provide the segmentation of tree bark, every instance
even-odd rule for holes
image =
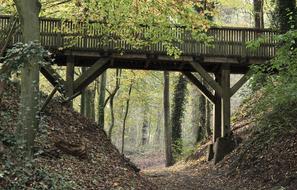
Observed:
[[[199,94],[198,107],[199,122],[198,127],[196,141],[196,143],[198,143],[204,139],[206,131],[206,98],[201,94]]]
[[[182,75],[180,75],[177,83],[175,87],[174,95],[173,100],[173,104],[171,120],[172,130],[172,134],[173,152],[174,158],[178,157],[182,152],[182,120],[184,116],[185,102],[186,100],[187,82],[186,78]]]
[[[254,13],[255,27],[258,28],[264,28],[264,15],[263,8],[264,0],[253,0],[254,9]]]
[[[117,68],[116,75],[116,82],[114,90],[110,93],[109,91],[109,96],[106,100],[104,104],[104,108],[108,102],[108,100],[110,104],[110,108],[111,120],[110,125],[108,133],[109,138],[111,138],[112,132],[112,131],[114,127],[115,120],[113,107],[114,105],[113,103],[115,95],[116,95],[120,87],[120,81],[121,71],[118,69]]]
[[[211,136],[212,135],[211,128],[211,118],[212,106],[210,101],[206,100],[206,124],[205,122],[206,131],[205,138],[207,138]]]
[[[31,159],[32,157],[32,149],[38,126],[38,122],[39,88],[39,71],[40,67],[38,61],[36,57],[28,57],[28,62],[24,64],[22,69],[21,84],[21,111],[20,116],[21,124],[18,131],[21,132],[19,140],[25,143],[25,148],[28,158]],[[40,39],[39,16],[41,5],[38,0],[14,0],[20,18],[23,37],[23,42],[26,43],[34,41],[39,41]]]
[[[154,137],[154,140],[155,144],[159,144],[158,145],[162,142],[160,142],[161,126],[161,123],[163,115],[164,114],[160,112],[162,111],[160,110],[157,115],[157,120],[156,129]]]
[[[105,72],[101,75],[100,79],[100,83],[99,98],[98,103],[99,101],[98,110],[98,126],[103,129],[104,129],[104,124],[105,120],[104,113],[105,94],[107,93],[105,93],[107,77],[107,72]]]
[[[82,92],[81,97],[80,109],[80,113],[84,116],[86,115],[86,99],[85,101],[86,97],[86,90],[85,88]],[[84,74],[82,73],[86,72],[86,68],[84,67],[81,68],[81,73]]]
[[[295,29],[297,28],[296,23],[297,18],[296,17],[296,0],[277,0],[276,7],[276,11],[279,19],[278,22],[280,29],[281,33],[285,33],[291,29]]]
[[[141,143],[142,141],[142,146],[148,144],[149,130],[149,125],[148,118],[149,108],[148,103],[145,103],[144,107],[143,118],[142,132],[142,136]]]
[[[85,94],[85,116],[90,119],[94,121],[95,121],[95,96],[96,90],[94,88],[90,87],[88,87],[87,89],[86,87]]]
[[[129,87],[128,96],[128,98],[126,102],[126,106],[124,118],[123,123],[122,138],[122,147],[121,151],[123,155],[124,152],[125,138],[126,122],[129,110],[130,100],[132,89],[133,85],[133,81],[131,81],[131,83]]]
[[[170,110],[169,91],[169,72],[165,71],[164,74],[164,88],[163,93],[164,119],[164,130],[165,136],[164,134],[165,146],[166,165],[166,167],[172,166],[174,162],[173,160],[172,151],[172,131],[169,121],[170,123]]]

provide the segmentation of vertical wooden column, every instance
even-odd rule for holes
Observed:
[[[223,137],[227,136],[230,132],[231,131],[230,127],[231,119],[230,120],[231,114],[231,110],[230,101],[231,97],[230,84],[230,65],[228,64],[223,64],[221,70],[221,83],[222,89],[221,108],[221,113],[222,111],[221,117],[222,115],[221,122],[221,126],[222,124],[221,131],[221,137]]]
[[[221,119],[222,121],[221,112],[221,96],[217,93],[219,92],[215,92],[214,112],[214,118],[213,116],[214,121],[213,122],[213,142],[216,142],[216,139],[220,137],[221,137]],[[215,78],[216,82],[221,83],[221,74],[220,72],[216,72],[215,74]]]
[[[69,97],[73,96],[74,90],[74,75],[75,61],[74,56],[70,55],[71,56],[67,56],[67,60],[66,77],[66,96]],[[73,106],[73,102],[71,100],[70,105]]]

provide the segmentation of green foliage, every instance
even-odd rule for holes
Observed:
[[[124,40],[134,48],[139,48],[160,43],[167,50],[167,54],[177,57],[181,54],[178,44],[183,41],[182,36],[187,36],[192,37],[203,42],[209,42],[210,40],[205,34],[211,25],[211,21],[207,18],[213,16],[213,10],[198,11],[196,9],[203,10],[204,5],[200,2],[172,0],[161,1],[155,0],[150,1],[144,0],[135,1],[133,0],[92,0],[88,1],[72,1],[64,3],[60,6],[55,6],[50,9],[46,9],[49,5],[44,1],[42,15],[67,19],[72,21],[87,28],[92,28],[99,31],[102,38],[101,42],[107,43],[110,41],[117,41]],[[93,23],[89,21],[96,21],[96,24]],[[177,27],[177,25],[185,28]],[[177,29],[172,30],[173,27]]]
[[[37,42],[30,42],[28,43],[17,43],[10,49],[8,49],[6,56],[1,59],[3,61],[2,72],[0,69],[0,80],[8,80],[11,76],[11,75],[16,73],[20,71],[20,70],[24,65],[25,64],[29,63],[28,59],[32,59],[33,58],[37,60],[38,60],[37,64],[41,66],[48,65],[48,61],[47,63],[44,58],[49,56],[49,53]]]
[[[182,120],[184,117],[185,108],[187,91],[187,82],[186,78],[182,75],[180,75],[176,84],[174,91],[171,120],[172,132],[173,149],[173,153],[174,157],[175,157],[181,154],[182,150]]]
[[[253,88],[260,89],[261,94],[261,99],[257,103],[252,111],[255,114],[259,116],[258,124],[262,130],[276,130],[277,132],[290,130],[293,126],[292,118],[296,118],[295,112],[295,108],[290,106],[295,104],[297,97],[297,54],[296,43],[297,31],[293,30],[277,37],[277,41],[281,44],[277,51],[276,57],[272,60],[270,64],[267,64],[260,66],[253,67],[255,74],[251,83]],[[263,84],[258,84],[264,82]]]

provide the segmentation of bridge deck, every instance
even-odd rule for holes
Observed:
[[[226,63],[231,63],[231,72],[236,73],[244,73],[249,64],[262,63],[271,58],[275,55],[275,43],[273,37],[275,33],[274,31],[267,29],[237,28],[213,28],[209,30],[209,35],[213,36],[213,43],[209,46],[192,39],[185,29],[180,27],[169,29],[173,35],[180,39],[183,39],[184,43],[176,43],[176,46],[181,49],[183,53],[181,59],[175,60],[170,57],[166,56],[166,49],[162,43],[159,43],[138,49],[134,48],[125,41],[120,39],[111,41],[106,44],[102,43],[103,30],[100,29],[100,24],[93,22],[87,29],[83,29],[82,25],[67,21],[63,21],[58,19],[40,18],[41,40],[42,45],[51,50],[57,52],[57,64],[66,65],[66,56],[70,54],[76,57],[76,65],[81,66],[89,66],[100,57],[108,55],[115,58],[111,67],[121,68],[163,70],[186,71],[194,71],[190,64],[186,64],[190,61],[199,61],[208,71],[212,71],[217,64]],[[246,43],[259,37],[265,37],[264,43],[256,50],[251,50],[246,48]],[[0,16],[0,31],[5,31],[12,21],[11,16]],[[18,33],[13,36],[11,44],[17,42],[21,41],[21,34]],[[146,28],[140,35],[144,36]],[[122,57],[120,52],[124,52]]]

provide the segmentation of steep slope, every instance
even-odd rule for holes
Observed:
[[[123,157],[111,143],[103,130],[97,128],[96,124],[83,117],[78,113],[69,108],[65,105],[61,105],[57,100],[53,101],[41,116],[41,121],[36,142],[34,163],[34,168],[22,176],[15,172],[17,167],[17,159],[14,152],[15,136],[14,136],[17,124],[17,118],[19,106],[19,91],[15,84],[8,84],[6,88],[0,104],[0,139],[2,150],[0,156],[1,161],[0,168],[0,189],[25,188],[37,187],[40,189],[140,189],[154,189],[153,185],[141,177],[135,170],[133,164]],[[60,184],[59,188],[54,184]],[[18,185],[12,183],[17,183]]]
[[[292,102],[288,104],[276,106],[266,113],[262,114],[258,121],[254,116],[252,110],[256,102],[261,98],[261,94],[257,94],[246,101],[240,108],[235,116],[233,130],[234,134],[243,140],[241,144],[229,155],[217,165],[206,161],[206,145],[201,145],[194,154],[184,161],[179,162],[175,166],[164,169],[157,169],[145,171],[148,179],[157,184],[160,189],[168,189],[177,190],[181,189],[206,190],[234,190],[239,189],[254,190],[265,189],[269,190],[273,189],[278,190],[297,190],[297,103]]]

